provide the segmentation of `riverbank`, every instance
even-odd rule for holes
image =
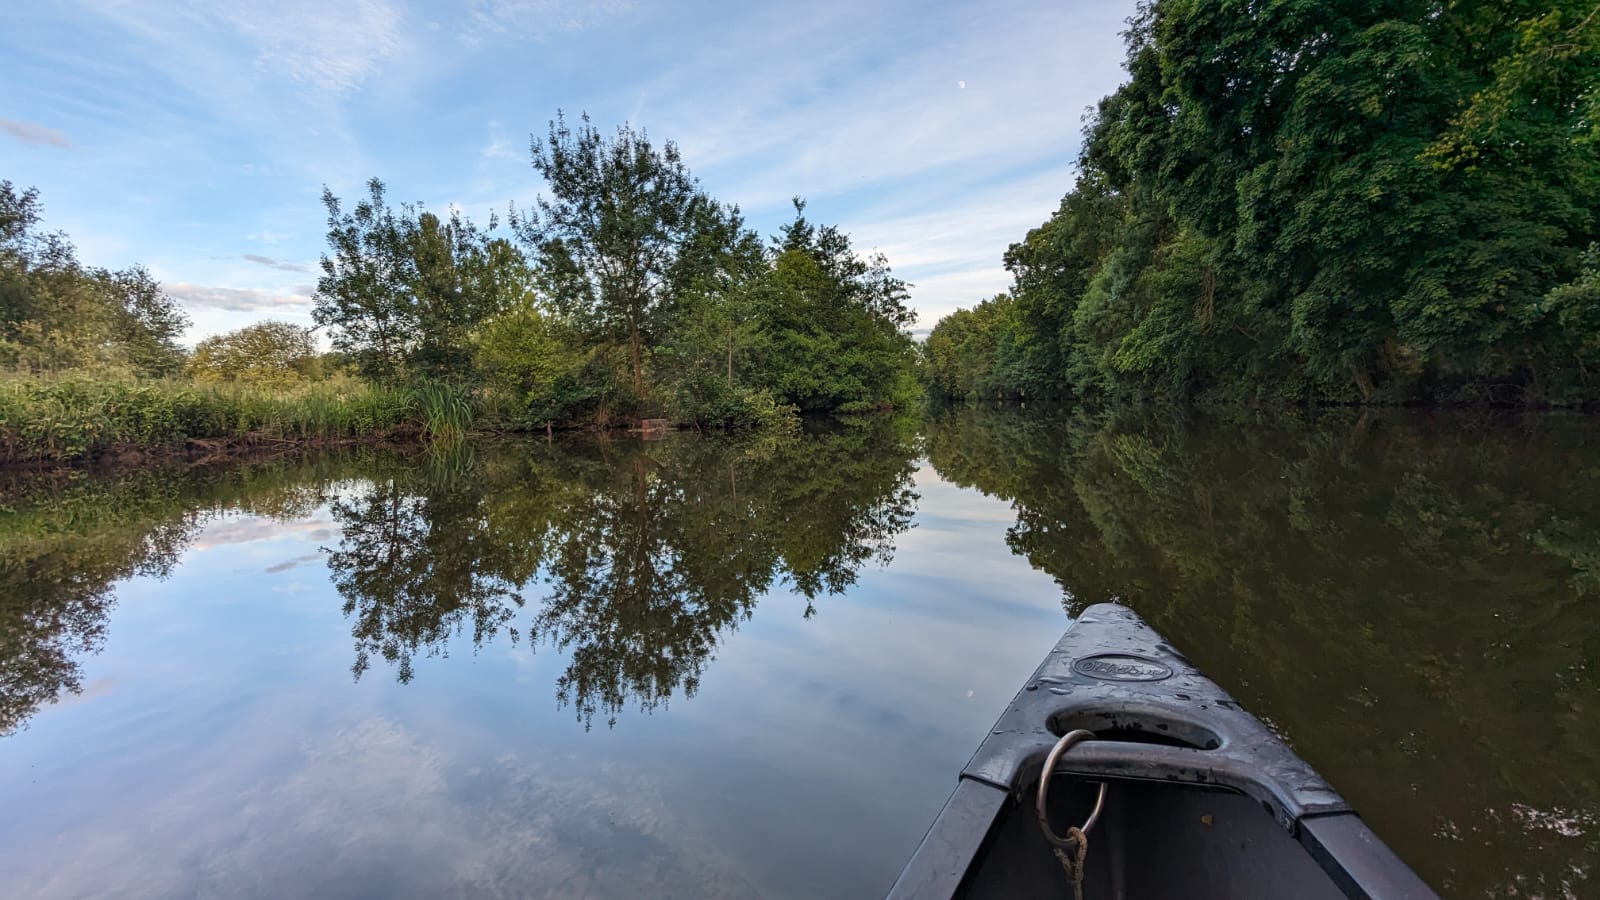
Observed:
[[[358,444],[401,443],[455,443],[472,434],[545,433],[575,429],[642,431],[647,434],[680,428],[744,431],[789,431],[797,424],[792,408],[753,404],[715,423],[672,419],[620,420],[584,426],[537,424],[503,395],[434,381],[388,387],[345,377],[286,390],[174,380],[128,381],[81,376],[0,379],[0,467],[19,468],[85,464],[139,464],[161,460],[201,461]]]
[[[363,441],[459,437],[470,424],[470,405],[447,391],[377,386],[353,380],[332,380],[291,392],[177,381],[118,381],[81,377],[0,380],[0,464],[63,463],[110,457],[221,455],[276,445],[322,446]]]

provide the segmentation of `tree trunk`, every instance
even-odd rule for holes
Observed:
[[[636,400],[642,400],[644,396],[642,362],[642,344],[640,330],[637,324],[633,324],[630,328],[630,351],[633,375],[633,384]]]
[[[731,388],[732,384],[733,368],[733,361],[734,339],[731,325],[728,332],[727,351],[727,385]]]

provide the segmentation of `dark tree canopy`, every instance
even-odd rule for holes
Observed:
[[[993,391],[1028,396],[1152,396],[1234,400],[1568,402],[1600,398],[1593,355],[1600,348],[1584,251],[1600,237],[1600,152],[1595,123],[1600,94],[1600,18],[1589,0],[1439,4],[1431,1],[1220,4],[1203,0],[1159,0],[1143,5],[1127,31],[1129,82],[1100,103],[1087,129],[1077,183],[1053,217],[1007,253],[1016,319],[993,352],[973,344],[966,355],[1004,376]],[[970,395],[987,377],[966,378]]]

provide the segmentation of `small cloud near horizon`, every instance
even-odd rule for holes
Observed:
[[[305,264],[276,259],[271,257],[255,254],[244,254],[243,259],[278,270],[291,272],[308,273],[312,271],[311,267]]]
[[[310,307],[312,303],[313,286],[308,285],[296,286],[289,289],[290,293],[283,293],[264,290],[215,287],[182,282],[164,287],[164,292],[187,306],[239,312]]]
[[[0,118],[0,129],[24,144],[35,145],[46,145],[66,149],[71,146],[64,131],[45,126],[38,123],[4,118]]]

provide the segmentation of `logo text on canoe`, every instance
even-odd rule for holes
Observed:
[[[1170,667],[1156,660],[1130,654],[1103,654],[1077,659],[1072,664],[1073,670],[1079,674],[1102,680],[1128,682],[1139,682],[1158,681],[1171,677],[1174,673]]]

